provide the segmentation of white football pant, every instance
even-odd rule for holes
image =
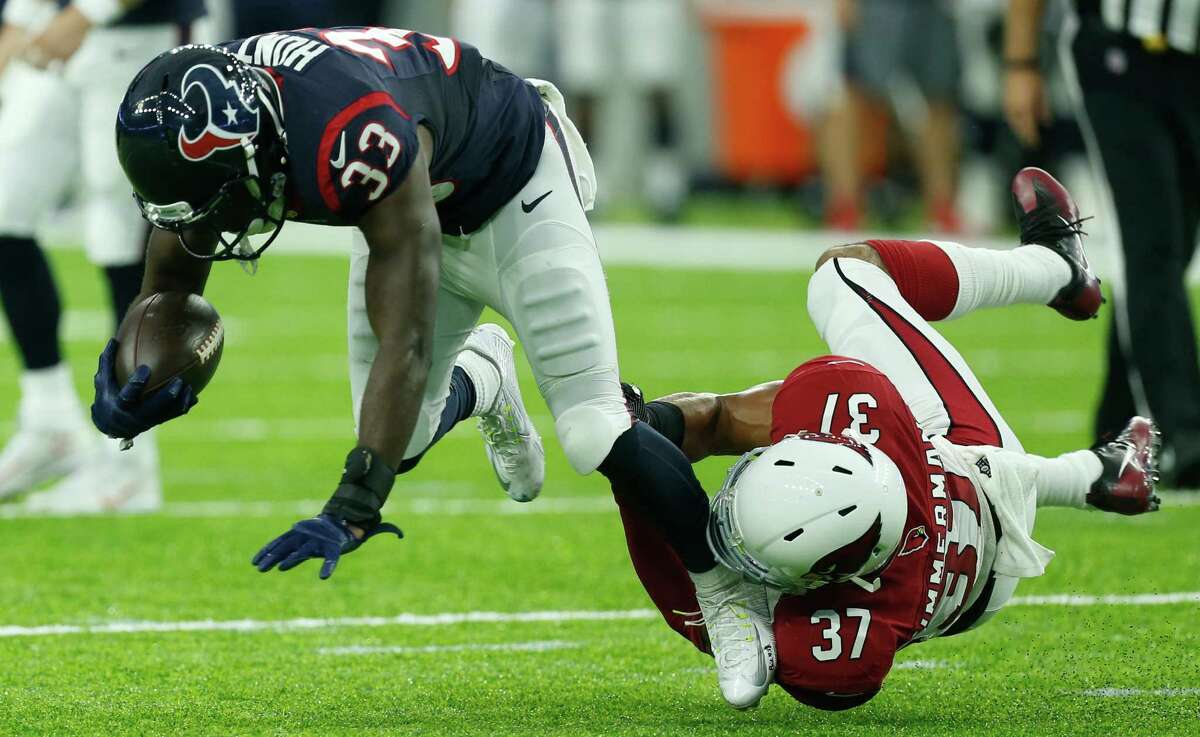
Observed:
[[[431,369],[418,422],[404,458],[412,458],[424,451],[432,440],[444,408],[455,360],[486,305],[513,323],[540,390],[555,419],[557,436],[572,466],[580,473],[590,473],[605,459],[617,437],[632,425],[620,388],[615,335],[605,278],[590,227],[576,191],[567,156],[549,126],[537,171],[525,187],[480,230],[462,237],[444,237]],[[356,425],[361,413],[361,401],[378,345],[367,318],[364,285],[369,255],[364,237],[356,230],[351,264],[348,303],[348,326],[352,398]],[[571,150],[576,160],[587,155],[585,150]]]
[[[117,159],[114,132],[117,110],[129,83],[142,66],[159,53],[181,43],[179,28],[173,24],[135,27],[98,28],[91,31],[80,48],[61,71],[39,70],[17,59],[10,63],[0,82],[0,236],[33,237],[46,216],[72,192],[78,193],[84,216],[83,242],[90,260],[101,266],[127,265],[141,260],[147,228],[132,198],[131,189]]]
[[[967,449],[956,450],[954,446],[993,446],[1022,453],[1023,448],[960,353],[905,301],[891,277],[877,266],[861,260],[840,258],[827,261],[809,280],[808,309],[812,321],[832,353],[862,360],[884,373],[898,389],[924,434],[945,437],[949,442],[936,444],[943,455],[963,455],[963,459],[945,458],[948,468],[958,467],[964,476],[970,463]],[[993,489],[981,495],[982,520],[955,519],[948,537],[961,545],[976,545],[981,567],[974,586],[980,590],[988,579],[997,549],[997,539],[987,505],[1005,505],[1005,511],[1024,525],[1024,529],[1002,530],[1005,535],[1028,537],[1032,533],[1036,514],[1036,495],[1031,488]],[[1011,598],[1019,579],[998,573],[986,609],[976,626],[989,618]]]

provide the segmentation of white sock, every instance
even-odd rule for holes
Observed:
[[[470,416],[479,416],[487,413],[495,406],[501,383],[501,377],[498,368],[491,362],[470,350],[463,350],[458,355],[455,365],[460,367],[465,371],[475,388],[476,394],[476,404]]]
[[[1048,304],[1071,279],[1070,268],[1064,259],[1050,249],[1036,245],[1021,246],[1012,250],[995,250],[967,247],[957,243],[936,241],[934,243],[948,255],[958,274],[959,290],[955,306],[947,319],[954,319],[980,308],[1005,306],[1018,303]]]
[[[739,574],[719,563],[712,569],[702,573],[689,572],[698,594],[712,593],[733,587],[742,580]]]
[[[22,426],[48,429],[70,429],[85,425],[82,406],[74,385],[70,367],[64,361],[49,368],[25,371],[20,377],[21,399],[19,414]]]
[[[1054,458],[1046,458],[1030,455],[1029,458],[1034,461],[1037,469],[1037,503],[1039,507],[1050,506],[1079,508],[1086,508],[1086,496],[1091,486],[1102,475],[1103,467],[1098,455],[1088,450],[1082,450],[1064,454]]]

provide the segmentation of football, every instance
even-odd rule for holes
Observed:
[[[148,395],[179,375],[198,393],[208,384],[215,372],[222,354],[224,330],[220,317],[214,307],[200,295],[177,292],[163,292],[153,294],[131,308],[123,320],[117,334],[119,344],[115,368],[118,384],[124,385],[139,365],[147,365],[152,372],[143,393]]]

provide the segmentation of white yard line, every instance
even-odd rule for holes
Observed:
[[[1200,604],[1200,592],[1178,592],[1168,593],[1121,595],[1083,595],[1067,594],[1032,596],[1018,596],[1010,600],[1009,605],[1028,606],[1066,606],[1077,607],[1081,606],[1160,605],[1191,603]]]
[[[451,496],[484,487],[464,482],[448,482],[442,489],[434,482],[421,482],[417,490],[425,493],[448,492],[447,496],[425,497],[394,497],[388,506],[398,514],[428,516],[460,516],[483,515],[517,516],[532,515],[586,515],[615,513],[617,507],[609,495],[567,496],[553,496],[553,489],[546,489],[550,494],[529,503],[516,503],[506,498],[496,489],[494,498]],[[211,500],[167,502],[160,511],[145,516],[190,519],[225,518],[263,518],[311,514],[322,506],[325,500],[313,498],[294,500]],[[17,503],[0,505],[0,519],[55,518],[96,515],[64,513],[28,512]],[[1163,494],[1163,514],[1175,508],[1200,506],[1200,492],[1169,492]],[[221,485],[214,474],[198,482],[203,485]],[[230,474],[227,481],[231,484],[238,480],[235,474]]]
[[[322,647],[317,650],[318,654],[327,655],[413,654],[490,651],[507,652],[541,652],[577,648],[583,646],[582,642],[556,640],[507,643],[469,643],[449,645],[402,646],[372,646],[356,645],[337,647]]]
[[[495,612],[470,612],[431,614],[425,615],[408,613],[385,617],[375,616],[328,618],[301,618],[285,620],[253,620],[129,621],[76,625],[0,626],[0,638],[79,634],[114,634],[224,631],[242,633],[268,631],[279,632],[338,628],[412,626],[422,627],[473,624],[594,621],[649,620],[660,616],[656,610],[638,609],[634,610]]]
[[[651,620],[659,618],[659,612],[649,609],[626,610],[557,610],[514,612],[491,612],[481,611],[422,614],[405,613],[391,616],[373,616],[276,620],[241,619],[237,620],[141,621],[122,621],[88,624],[0,625],[0,638],[48,636],[52,635],[196,632],[279,632],[363,627],[370,628],[404,626],[450,626],[463,624],[548,623],[607,621]],[[1016,597],[1009,603],[1013,606],[1084,606],[1165,605],[1185,603],[1200,603],[1200,592],[1178,592],[1162,594],[1108,595],[1061,595]],[[927,661],[923,666],[908,667],[930,667]]]
[[[902,661],[897,662],[894,667],[899,670],[927,670],[953,668],[959,667],[947,660],[939,660],[917,659],[916,660]]]
[[[1117,688],[1109,687],[1084,690],[1079,692],[1082,696],[1104,697],[1113,698],[1147,696],[1191,696],[1200,695],[1200,688],[1163,688],[1153,689],[1131,688]]]
[[[388,508],[401,515],[443,516],[498,515],[503,516],[603,514],[616,513],[616,503],[608,496],[543,498],[530,503],[518,503],[508,499],[497,488],[496,499],[462,498],[416,498],[394,499]],[[266,501],[221,500],[166,503],[160,511],[145,516],[191,519],[214,518],[255,518],[310,515],[323,506],[326,500],[313,498],[306,500]],[[0,519],[55,518],[91,516],[103,516],[75,513],[29,512],[18,504],[0,505]]]

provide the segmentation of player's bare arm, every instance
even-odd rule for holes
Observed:
[[[252,561],[263,573],[277,566],[283,572],[314,556],[325,559],[319,577],[330,577],[343,553],[351,552],[369,537],[386,531],[401,535],[397,527],[382,522],[381,510],[388,497],[414,428],[429,370],[439,272],[441,239],[440,225],[431,190],[429,172],[432,137],[423,128],[419,131],[420,150],[402,185],[366,213],[359,224],[370,249],[365,295],[370,325],[380,344],[365,389],[358,445],[348,454],[341,481],[318,517],[302,521],[264,547]]]
[[[432,136],[420,128],[421,152],[404,184],[365,215],[360,225],[371,251],[366,277],[366,301],[370,324],[380,344],[365,391],[359,439],[360,446],[373,450],[392,469],[401,463],[416,419],[429,369],[440,258],[440,225],[430,188],[428,152],[432,150]]]
[[[739,455],[755,448],[770,444],[771,406],[781,382],[773,381],[752,387],[741,392],[726,394],[680,392],[661,397],[650,404],[669,405],[677,409],[682,419],[681,448],[693,463],[715,455]]]
[[[772,404],[782,382],[773,381],[751,387],[741,392],[726,394],[680,392],[661,397],[653,403],[668,404],[676,408],[682,417],[682,434],[680,447],[693,463],[714,455],[739,455],[770,444]],[[869,244],[857,243],[834,246],[825,250],[816,262],[816,269],[832,258],[856,259],[870,263],[887,273],[887,266],[877,250]]]
[[[162,292],[176,292],[203,294],[212,265],[212,261],[195,257],[184,249],[177,234],[163,229],[153,228],[148,241],[142,290],[134,304],[155,293]],[[192,248],[198,249],[196,253],[211,254],[215,249],[217,240],[214,234],[197,231],[188,231],[184,236]]]

